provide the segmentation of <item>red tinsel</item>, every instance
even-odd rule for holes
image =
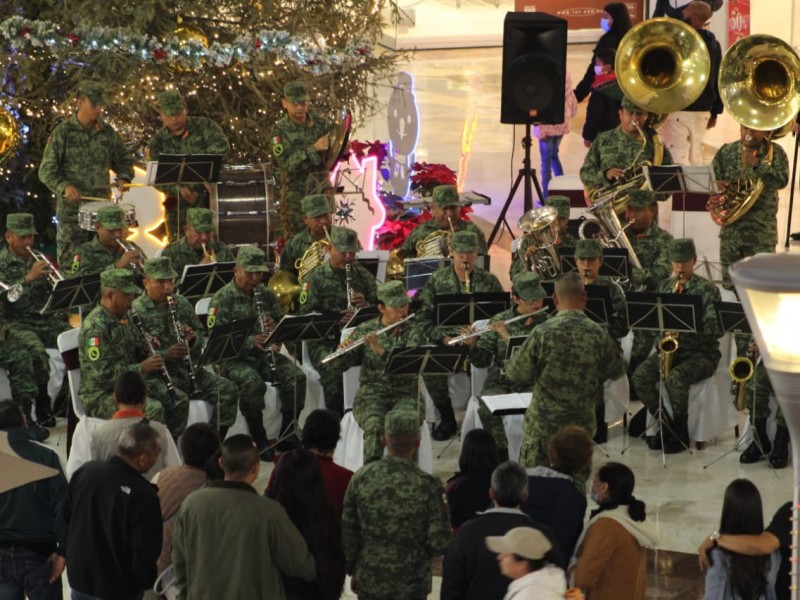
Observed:
[[[73,46],[77,44],[77,42],[81,39],[76,35],[71,33],[66,35],[67,38]]]

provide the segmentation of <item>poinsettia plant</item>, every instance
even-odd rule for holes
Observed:
[[[416,192],[421,196],[432,196],[433,188],[439,185],[456,185],[457,181],[457,173],[444,164],[420,162],[414,162],[411,167],[411,190]]]

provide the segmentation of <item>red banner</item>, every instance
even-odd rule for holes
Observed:
[[[515,12],[542,12],[568,20],[568,26],[569,30],[588,29],[599,29],[604,6],[608,4],[608,0],[515,0]],[[634,24],[642,20],[643,10],[643,0],[627,0],[625,3],[628,7],[631,18]]]
[[[728,7],[728,48],[738,40],[750,34],[750,0],[729,0]]]

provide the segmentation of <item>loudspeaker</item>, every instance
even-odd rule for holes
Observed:
[[[504,22],[503,55],[501,93],[501,124],[561,124],[564,120],[565,80],[566,67],[567,21],[545,13],[535,12],[508,12]]]

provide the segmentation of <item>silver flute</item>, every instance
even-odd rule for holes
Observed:
[[[456,337],[448,341],[448,345],[454,345],[471,338],[480,336],[492,330],[491,324]],[[533,312],[516,316],[502,321],[505,325],[524,319],[528,318],[541,313],[547,312],[548,308],[543,308]]]
[[[325,364],[337,358],[366,343],[366,335],[352,342],[346,342],[338,349],[322,358],[321,363]],[[376,336],[387,332],[400,326],[415,317],[415,313],[411,313],[411,314],[396,322],[371,333],[375,333]]]

